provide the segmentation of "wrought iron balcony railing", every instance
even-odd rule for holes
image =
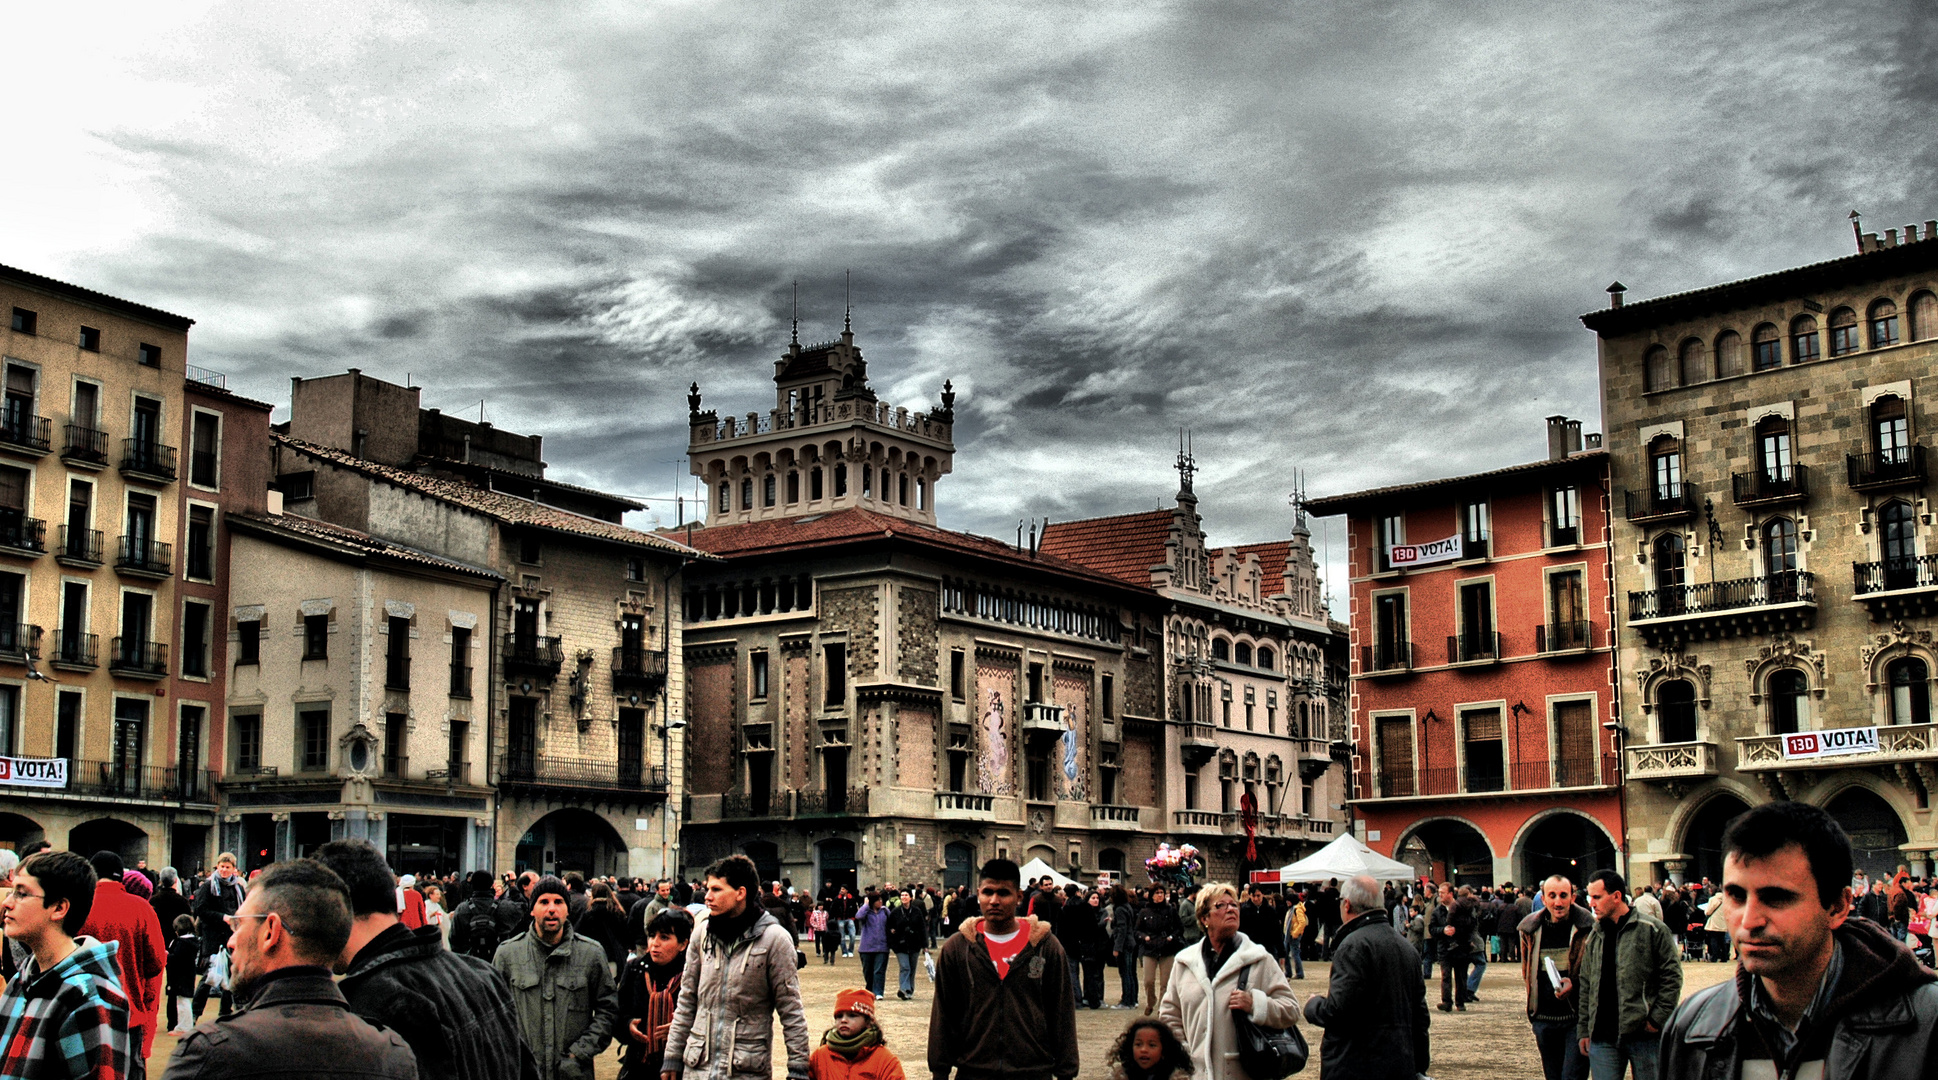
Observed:
[[[47,418],[0,410],[0,443],[34,454],[45,454],[51,447],[51,423]]]
[[[161,678],[168,672],[167,646],[159,643],[137,640],[118,636],[112,639],[109,667],[112,672],[146,678]]]
[[[1629,617],[1633,621],[1696,615],[1789,603],[1814,602],[1814,575],[1806,571],[1785,571],[1776,574],[1721,582],[1689,584],[1629,594]]]
[[[69,424],[65,426],[65,439],[62,455],[64,459],[92,465],[106,464],[108,451],[108,437],[105,431],[86,425]]]
[[[122,535],[119,539],[119,543],[115,566],[119,571],[156,576],[167,576],[172,571],[172,545],[143,536]]]
[[[82,563],[98,566],[103,560],[103,533],[98,530],[76,529],[69,525],[61,525],[58,532],[59,542],[57,550],[57,558],[65,562]]]
[[[1626,518],[1631,522],[1658,521],[1693,516],[1699,506],[1695,486],[1685,482],[1661,489],[1633,490],[1625,491]]]
[[[123,440],[123,453],[120,468],[125,475],[161,481],[174,481],[177,474],[177,448],[153,441],[130,438]]]
[[[1593,628],[1591,622],[1583,620],[1548,624],[1536,627],[1537,651],[1544,653],[1586,649],[1593,647]]]
[[[1846,455],[1848,484],[1853,490],[1868,491],[1923,484],[1926,478],[1925,449],[1922,445],[1911,445],[1880,452]]]
[[[1809,497],[1809,470],[1806,465],[1797,464],[1780,469],[1760,469],[1745,473],[1732,473],[1732,491],[1735,504],[1743,506],[1803,500]]]

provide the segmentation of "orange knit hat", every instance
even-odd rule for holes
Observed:
[[[848,988],[837,993],[834,1010],[836,1015],[846,1012],[856,1013],[873,1019],[876,1015],[875,1004],[877,998],[866,988]]]

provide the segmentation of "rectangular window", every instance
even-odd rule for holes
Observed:
[[[1375,725],[1380,765],[1379,794],[1383,797],[1412,796],[1415,792],[1412,741],[1412,720],[1406,716],[1383,716],[1376,719]]]
[[[383,773],[386,777],[401,778],[406,776],[408,769],[408,719],[405,713],[386,713],[384,726]]]
[[[1899,344],[1898,318],[1893,307],[1887,313],[1881,310],[1874,313],[1871,323],[1872,348],[1881,348]]]
[[[214,536],[213,510],[207,507],[190,507],[187,531],[187,549],[185,553],[185,573],[188,577],[203,580],[213,580]]]
[[[634,556],[626,559],[626,580],[636,582],[643,582],[645,578],[645,563],[643,558]]]
[[[185,602],[183,608],[183,630],[180,650],[182,675],[186,677],[207,677],[209,669],[209,642],[210,608],[207,604]]]
[[[1555,757],[1556,784],[1562,787],[1590,786],[1597,783],[1596,734],[1593,713],[1593,701],[1578,700],[1555,703],[1554,708],[1555,742],[1558,751]]]
[[[1485,500],[1466,503],[1462,508],[1461,521],[1464,557],[1469,559],[1488,558],[1490,551],[1491,527],[1489,505]]]
[[[1550,494],[1550,546],[1571,546],[1581,543],[1581,521],[1579,488],[1571,485],[1553,489]]]
[[[236,662],[238,666],[246,664],[260,665],[261,622],[257,620],[242,620],[237,622],[238,645]]]
[[[950,683],[952,699],[962,702],[966,697],[966,654],[962,649],[951,650],[950,659]]]
[[[1392,514],[1380,519],[1378,538],[1377,565],[1383,570],[1393,569],[1390,562],[1390,551],[1393,546],[1405,544],[1405,522],[1403,514]]]
[[[37,333],[37,317],[36,312],[14,306],[12,310],[11,329],[15,332],[32,335]]]
[[[298,718],[299,738],[299,766],[302,771],[309,772],[322,771],[328,768],[329,728],[329,712],[325,710],[308,710],[300,713]]]
[[[1658,503],[1674,502],[1681,499],[1680,456],[1679,451],[1673,450],[1652,455],[1652,479],[1654,500]]]
[[[820,501],[823,497],[823,473],[821,467],[817,466],[810,470],[810,501]]]
[[[21,722],[20,709],[19,686],[0,686],[0,753],[10,756],[18,753]]]
[[[195,412],[192,419],[190,467],[190,482],[194,485],[211,488],[218,487],[219,442],[220,418],[214,414],[203,412]]]
[[[235,767],[239,773],[253,773],[261,768],[261,718],[259,714],[236,714],[232,718]]]
[[[1116,715],[1114,676],[1109,673],[1103,673],[1101,677],[1101,687],[1100,698],[1101,716],[1106,719],[1113,719]]]
[[[1407,638],[1406,595],[1399,593],[1388,593],[1375,596],[1375,642],[1373,648],[1373,670],[1385,670],[1406,667],[1411,663],[1410,644]]]
[[[860,470],[861,480],[861,495],[865,498],[872,498],[873,488],[872,480],[873,469],[864,465]]]
[[[1501,712],[1497,707],[1463,712],[1462,717],[1467,792],[1488,792],[1504,790],[1505,776]]]
[[[799,502],[799,472],[790,471],[786,478],[786,502],[790,505]]]
[[[1026,701],[1033,703],[1043,702],[1043,665],[1039,662],[1033,662],[1028,665],[1026,688]]]
[[[276,479],[276,488],[283,493],[286,502],[292,502],[309,500],[315,497],[314,488],[315,472],[313,470],[279,475]]]
[[[1752,356],[1754,371],[1771,370],[1781,365],[1781,343],[1773,330],[1765,337],[1760,335],[1753,341]],[[1815,334],[1810,335],[1813,359],[1815,351]]]
[[[143,343],[138,346],[138,363],[143,366],[159,368],[161,364],[161,347],[150,344]]]
[[[769,674],[768,655],[764,650],[750,653],[750,670],[751,696],[755,699],[765,699],[768,695],[768,678]]]
[[[1588,630],[1582,572],[1577,570],[1554,572],[1548,576],[1550,621],[1546,644],[1550,650],[1586,647]]]
[[[646,777],[644,770],[645,745],[645,719],[646,713],[644,709],[623,707],[618,709],[616,732],[618,755],[618,779],[622,786],[638,787]]]
[[[845,643],[829,643],[824,645],[824,705],[830,708],[838,708],[845,704],[846,674]]]
[[[78,749],[81,744],[80,733],[82,714],[83,695],[76,691],[63,690],[58,693],[55,756],[72,760],[78,757]]]
[[[454,720],[449,723],[446,762],[450,780],[455,783],[469,783],[469,721]],[[621,773],[625,770],[625,762],[621,759]],[[624,727],[622,718],[622,745]]]
[[[35,406],[37,377],[33,368],[8,363],[5,372],[4,396],[0,398],[0,436],[17,445],[46,447],[45,436],[39,431]]]
[[[1844,356],[1855,352],[1859,347],[1858,328],[1854,319],[1849,325],[1833,325],[1830,329],[1830,352],[1833,357]]]
[[[535,533],[529,532],[519,533],[518,542],[518,561],[525,564],[539,564],[541,555],[541,545],[539,536]]]
[[[847,495],[848,481],[848,466],[844,463],[834,466],[833,494],[837,498]]]
[[[387,689],[406,690],[410,689],[410,636],[411,622],[409,618],[389,617],[387,623],[386,679],[385,684]]]
[[[1492,600],[1492,584],[1488,582],[1473,582],[1462,585],[1459,590],[1460,614],[1460,638],[1456,660],[1460,662],[1493,658],[1498,655],[1495,639]]]
[[[450,696],[456,698],[470,698],[472,685],[470,664],[471,638],[472,632],[469,628],[455,627],[451,630],[450,685]]]
[[[100,352],[100,330],[95,328],[83,326],[80,329],[79,347],[85,351]]]
[[[177,742],[177,791],[185,795],[202,792],[202,787],[196,775],[202,767],[202,747],[201,734],[206,711],[202,706],[182,705],[179,712]]]
[[[1793,363],[1799,364],[1817,361],[1820,357],[1820,338],[1813,320],[1809,330],[1795,334],[1792,340]],[[1763,370],[1761,363],[1757,370]],[[1774,362],[1769,366],[1776,366]]]
[[[325,614],[307,615],[303,617],[304,639],[304,660],[327,660],[328,653],[329,616]]]

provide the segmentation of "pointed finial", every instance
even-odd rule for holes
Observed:
[[[1192,490],[1192,483],[1195,472],[1195,462],[1190,451],[1190,437],[1188,429],[1180,428],[1180,449],[1176,464],[1181,480],[1180,495],[1189,494]]]
[[[798,314],[798,278],[793,283],[793,302],[792,321],[791,344],[798,346],[799,341],[798,334],[799,321]]]
[[[852,288],[852,270],[844,270],[844,334],[852,332],[851,324],[852,306],[851,296]]]

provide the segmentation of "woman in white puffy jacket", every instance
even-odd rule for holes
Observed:
[[[1245,1010],[1260,1027],[1284,1028],[1296,1025],[1300,1006],[1282,970],[1264,946],[1239,933],[1240,903],[1238,891],[1230,884],[1208,883],[1198,891],[1196,914],[1205,931],[1204,939],[1178,952],[1160,1007],[1160,1017],[1190,1052],[1195,1065],[1194,1080],[1251,1080],[1238,1061],[1233,1009]],[[1247,990],[1242,994],[1237,990],[1241,974],[1246,974]]]

